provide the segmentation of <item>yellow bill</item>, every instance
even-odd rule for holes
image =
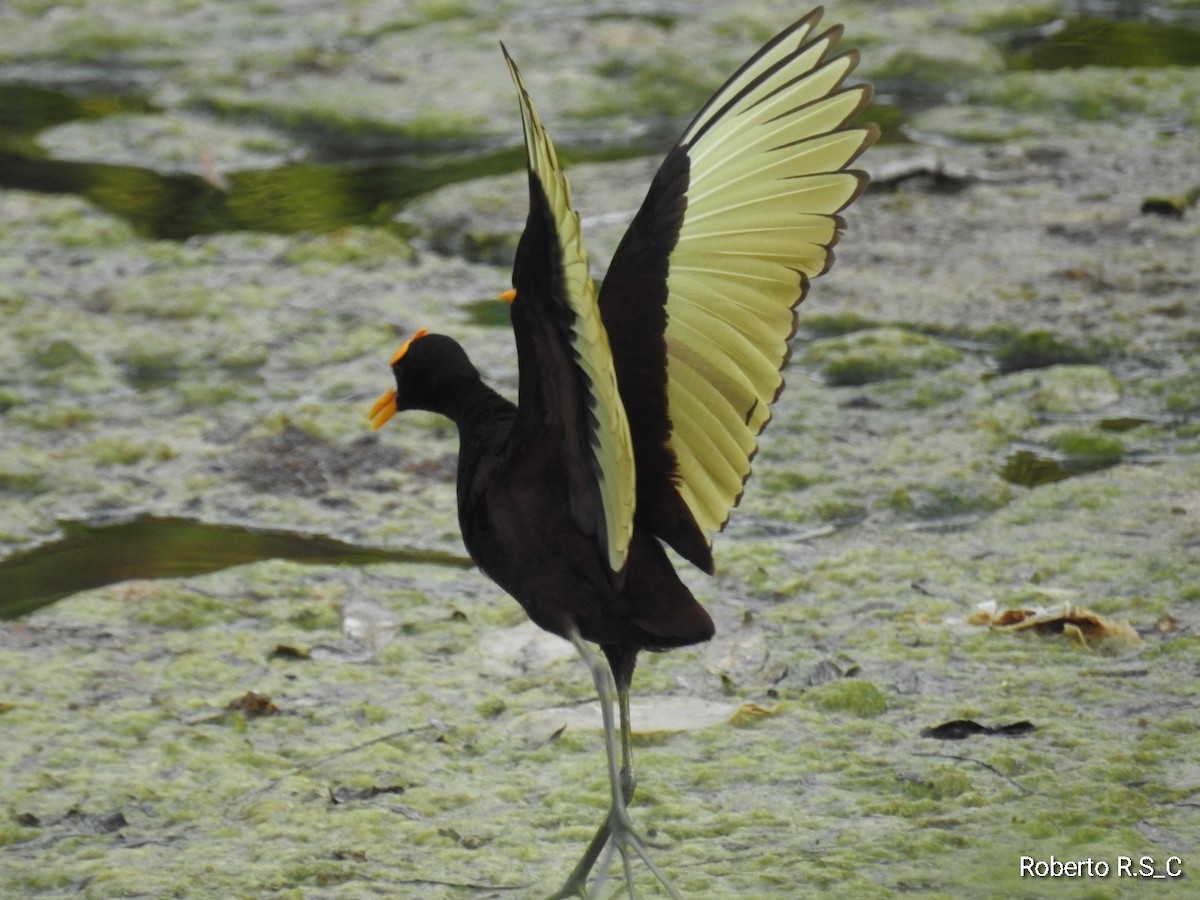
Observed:
[[[377,400],[370,410],[369,415],[372,431],[377,430],[387,423],[397,412],[396,400],[397,396],[394,389],[389,389]]]

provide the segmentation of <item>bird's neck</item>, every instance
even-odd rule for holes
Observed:
[[[516,411],[515,405],[481,380],[477,379],[462,387],[445,400],[445,406],[441,411],[456,424],[464,453],[484,443],[490,443],[500,437],[506,437],[511,430]]]

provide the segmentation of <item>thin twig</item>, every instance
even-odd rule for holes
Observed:
[[[296,767],[275,779],[253,793],[258,794],[271,790],[285,779],[320,766],[332,760],[358,751],[379,743],[388,741],[396,738],[434,729],[433,723],[387,734],[352,746]]]
[[[389,879],[387,883],[391,885],[422,886],[435,886],[469,890],[504,891],[526,890],[530,885],[499,885],[469,882],[459,882],[417,878],[415,879]]]
[[[993,766],[979,759],[965,756],[931,752],[915,752],[914,756],[941,758],[972,763],[981,766],[1001,778],[1007,781],[1024,794],[1030,792],[1026,788],[1009,776],[1001,772]]]

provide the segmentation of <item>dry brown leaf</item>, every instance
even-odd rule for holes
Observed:
[[[1113,621],[1083,607],[1065,603],[1044,609],[1028,609],[1024,608],[999,610],[993,601],[980,605],[968,619],[969,624],[987,625],[996,630],[1005,631],[1032,630],[1039,634],[1063,634],[1089,649],[1110,642],[1128,645],[1140,644],[1141,640],[1136,631],[1126,622]]]

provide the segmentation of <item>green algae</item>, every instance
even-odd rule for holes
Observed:
[[[998,484],[979,484],[973,480],[961,478],[951,478],[943,482],[925,485],[916,492],[916,497],[909,497],[909,510],[916,519],[931,520],[960,517],[989,512],[1004,506],[1014,497],[1010,489]]]
[[[894,54],[881,66],[876,69],[875,77],[886,80],[929,83],[935,85],[952,85],[983,72],[993,72],[999,70],[1001,63],[993,54],[967,53],[953,56],[931,55],[916,51],[903,50]],[[967,49],[960,45],[960,51]]]
[[[367,266],[385,261],[405,260],[411,257],[411,248],[399,238],[384,231],[352,227],[346,227],[332,233],[308,239],[292,247],[286,254],[287,261],[304,270],[318,265],[333,267],[347,265]]]
[[[148,460],[159,462],[173,458],[177,454],[167,443],[160,441],[146,441],[139,437],[118,434],[102,437],[92,442],[83,450],[99,466],[130,465]]]
[[[888,705],[886,699],[877,686],[868,681],[860,679],[846,679],[817,687],[805,695],[806,702],[810,703],[827,712],[844,712],[855,716],[868,718],[878,716],[887,711]]]
[[[1125,444],[1120,438],[1107,434],[1075,429],[1066,429],[1056,434],[1051,443],[1054,449],[1070,457],[1080,458],[1102,465],[1111,465],[1117,463],[1125,456],[1126,450]]]
[[[1006,373],[1063,364],[1086,364],[1098,362],[1103,355],[1102,348],[1093,343],[1087,344],[1066,339],[1048,330],[1040,329],[1024,332],[1006,328],[992,330],[981,335],[984,339],[996,342],[995,358],[1001,372]]]
[[[1200,412],[1200,382],[1189,374],[1174,377],[1154,383],[1150,386],[1150,390],[1155,394],[1163,398],[1163,403],[1166,410],[1175,414],[1190,414]]]
[[[1073,365],[1056,365],[1048,368],[1022,372],[993,381],[990,386],[995,396],[1007,399],[1019,394],[1027,410],[1036,413],[1063,414],[1092,412],[1108,406],[1120,399],[1122,389],[1120,384],[1107,369],[1099,366]]]
[[[36,367],[49,370],[55,370],[78,365],[86,368],[91,361],[90,357],[70,341],[58,339],[42,343],[34,347],[29,357],[29,362]]]
[[[1186,127],[1193,128],[1200,123],[1200,116],[1190,104],[1197,97],[1197,88],[1192,79],[1175,77],[1170,69],[1142,71],[1133,76],[1126,70],[1088,68],[1047,71],[1016,71],[996,79],[975,79],[967,93],[968,103],[985,107],[992,107],[1026,116],[1042,115],[1089,123],[1112,122],[1132,122],[1141,116],[1177,116]]]
[[[936,370],[946,368],[961,358],[959,351],[926,336],[896,328],[878,328],[851,332],[848,336],[819,339],[808,344],[803,355],[804,362],[817,367],[823,378],[832,385],[860,385],[913,375],[923,370]]]
[[[815,337],[827,337],[840,336],[876,327],[878,324],[852,311],[836,314],[820,314],[807,312],[800,319],[800,326],[804,332]]]
[[[596,73],[605,80],[604,90],[593,101],[574,112],[573,117],[583,120],[607,120],[619,115],[635,115],[638,119],[675,121],[692,115],[709,96],[712,89],[711,79],[705,69],[685,55],[669,51],[657,53],[648,59],[643,48],[635,59],[616,57],[608,58],[596,67]]]

